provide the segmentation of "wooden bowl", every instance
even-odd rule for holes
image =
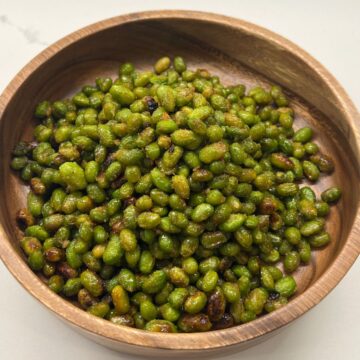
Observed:
[[[155,11],[120,16],[91,25],[64,38],[48,48],[26,65],[8,86],[0,98],[0,129],[1,133],[0,156],[2,160],[0,164],[0,255],[6,266],[24,288],[55,314],[85,335],[111,348],[139,355],[158,356],[207,356],[211,353],[226,353],[245,348],[267,337],[291,322],[313,307],[333,289],[349,269],[359,254],[360,246],[360,213],[359,209],[360,191],[360,154],[359,115],[343,89],[324,67],[302,50],[287,40],[267,30],[240,20],[207,13],[183,11]],[[322,250],[316,251],[309,265],[301,267],[296,273],[299,289],[296,296],[287,306],[247,324],[213,332],[189,334],[169,334],[153,333],[115,325],[107,321],[93,317],[49,290],[29,268],[19,248],[19,234],[15,221],[15,212],[24,205],[27,188],[23,184],[9,168],[11,148],[22,138],[30,139],[35,122],[31,117],[36,103],[42,99],[56,100],[73,94],[81,85],[92,82],[98,76],[115,75],[120,62],[131,60],[140,69],[149,68],[158,57],[166,54],[173,56],[180,54],[187,60],[191,68],[206,68],[218,75],[227,84],[243,83],[247,85],[276,83],[285,88],[296,111],[296,127],[308,122],[316,131],[316,139],[335,160],[336,170],[334,174],[323,178],[316,187],[317,193],[332,184],[337,184],[344,190],[342,200],[331,211],[327,226],[333,239],[330,245]]]

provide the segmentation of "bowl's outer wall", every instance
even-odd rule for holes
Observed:
[[[343,90],[329,73],[306,53],[288,41],[268,31],[243,21],[206,13],[173,11],[132,14],[111,19],[90,26],[68,36],[50,47],[29,63],[7,87],[0,99],[0,130],[2,138],[0,145],[0,200],[3,205],[0,210],[0,254],[5,264],[22,285],[35,297],[51,310],[95,340],[116,349],[129,352],[168,356],[169,352],[161,349],[178,349],[172,355],[184,356],[185,351],[190,355],[217,351],[224,348],[233,351],[255,343],[261,335],[270,333],[292,321],[315,305],[340,281],[359,253],[359,202],[360,194],[359,115]],[[20,138],[30,138],[33,127],[32,114],[35,104],[46,97],[52,100],[70,95],[83,84],[92,80],[97,76],[114,74],[120,61],[132,60],[140,68],[147,68],[161,54],[183,55],[193,67],[205,67],[217,74],[228,84],[244,82],[248,85],[276,82],[288,90],[297,114],[297,124],[309,123],[317,129],[320,143],[326,146],[336,163],[336,173],[317,186],[319,191],[330,184],[339,183],[344,189],[344,196],[338,207],[331,214],[328,227],[334,238],[331,246],[317,253],[310,266],[302,268],[297,275],[299,282],[299,295],[283,309],[240,327],[203,334],[186,334],[168,335],[147,333],[134,329],[127,328],[121,329],[104,320],[96,319],[52,293],[31,271],[25,263],[18,245],[19,234],[14,219],[15,212],[25,201],[25,188],[9,169],[10,151]]]

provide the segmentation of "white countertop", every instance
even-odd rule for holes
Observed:
[[[236,0],[177,1],[95,0],[58,1],[50,0],[0,0],[0,93],[20,69],[38,53],[55,41],[71,32],[91,23],[110,17],[131,12],[155,9],[186,9],[208,11],[241,18],[268,28],[290,39],[306,50],[326,66],[342,84],[358,108],[360,108],[360,1],[353,0],[290,1],[282,0],[273,1],[259,0],[248,1]],[[345,360],[360,359],[360,264],[359,259],[343,280],[330,295],[311,311],[281,333],[266,342],[238,354],[222,358],[229,360],[237,359],[248,360],[255,359],[298,360],[308,359]],[[0,360],[35,360],[83,359],[89,360],[136,359],[130,356],[113,352],[80,336],[39,305],[15,280],[0,261]]]

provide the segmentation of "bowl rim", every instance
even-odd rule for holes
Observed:
[[[106,320],[97,318],[87,313],[51,291],[31,270],[12,246],[1,223],[0,226],[0,257],[7,268],[22,286],[37,300],[62,319],[67,321],[76,328],[80,328],[90,335],[96,335],[106,338],[110,341],[138,347],[145,347],[172,350],[190,350],[196,353],[208,349],[215,349],[233,346],[250,341],[285,326],[309,310],[321,301],[338,283],[348,271],[360,253],[360,210],[358,206],[353,225],[344,245],[334,261],[316,282],[287,305],[272,313],[263,316],[249,323],[225,329],[201,333],[185,333],[167,334],[147,332],[143,330],[116,325]],[[84,38],[92,35],[99,31],[134,22],[161,19],[180,19],[215,23],[240,30],[246,33],[253,34],[263,39],[294,54],[314,70],[323,80],[335,95],[343,109],[354,135],[358,153],[360,153],[360,116],[351,100],[339,83],[321,64],[305,51],[287,39],[269,30],[246,21],[222,15],[199,11],[175,10],[156,10],[127,14],[114,17],[89,25],[66,36],[51,45],[30,61],[13,79],[5,89],[0,97],[0,122],[7,106],[19,88],[31,74],[47,61],[57,55],[59,51]]]

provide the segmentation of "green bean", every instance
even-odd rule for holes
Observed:
[[[289,242],[290,244],[295,245],[299,244],[299,243],[301,239],[301,234],[298,228],[294,227],[287,227],[284,233],[285,237]]]
[[[144,155],[143,151],[139,149],[120,149],[115,153],[115,157],[121,164],[126,166],[131,165],[138,165],[141,161],[143,159]]]
[[[62,290],[65,296],[67,297],[71,297],[77,295],[80,290],[82,286],[81,279],[79,278],[71,278],[67,280]]]
[[[300,257],[299,253],[295,251],[291,251],[285,255],[284,262],[284,267],[287,272],[293,272],[299,267],[300,263]]]
[[[304,240],[302,240],[298,245],[298,250],[301,262],[306,263],[307,263],[310,261],[311,257],[311,248],[308,242]]]
[[[121,248],[125,250],[130,252],[135,250],[137,246],[137,241],[136,236],[133,231],[132,231],[129,229],[122,229],[119,235],[120,240],[120,244]]]
[[[172,188],[170,179],[166,178],[168,177],[162,173],[159,169],[156,168],[151,171],[151,178],[153,183],[156,187],[162,191],[167,192],[171,192]]]
[[[181,244],[180,250],[180,254],[184,257],[188,257],[193,255],[197,249],[199,245],[199,240],[197,237],[193,236],[189,236],[184,238]]]
[[[326,190],[321,194],[321,198],[324,202],[329,203],[333,203],[337,202],[340,199],[341,195],[341,190],[337,187],[333,187]]]
[[[176,145],[182,147],[189,150],[193,150],[197,148],[200,145],[201,141],[201,137],[192,131],[191,130],[183,129],[178,129],[171,134],[171,141]]]
[[[207,297],[206,296],[203,292],[198,291],[193,294],[189,296],[186,300],[184,304],[184,309],[187,313],[192,314],[196,314],[200,312],[205,306],[207,301]]]
[[[229,303],[233,303],[239,300],[240,298],[240,289],[237,283],[235,282],[225,282],[222,284],[222,288],[226,301]]]
[[[41,250],[40,249],[36,249],[29,254],[28,261],[30,268],[35,271],[40,271],[43,267],[45,263],[43,254]]]
[[[317,217],[318,214],[317,209],[314,203],[310,200],[306,199],[303,199],[299,201],[298,206],[299,212],[303,215],[305,219],[310,220],[311,220]]]
[[[76,163],[72,162],[66,162],[59,167],[60,174],[62,181],[63,181],[67,184],[71,191],[80,190],[84,189],[87,185],[87,182],[86,182],[84,170]]]
[[[216,271],[212,270],[209,270],[204,276],[202,282],[202,290],[205,292],[210,292],[215,289],[216,286],[218,282],[219,277]]]
[[[163,318],[166,320],[174,323],[175,322],[179,319],[180,315],[180,311],[174,308],[168,303],[166,303],[160,307],[160,312]]]
[[[218,231],[216,232],[208,232],[204,233],[201,237],[201,242],[202,246],[206,249],[213,249],[217,248],[227,241],[226,237],[222,232]]]
[[[87,312],[93,315],[101,318],[105,318],[108,313],[110,309],[110,307],[107,303],[103,302],[100,302],[91,306],[87,309]]]
[[[186,274],[184,270],[178,267],[172,267],[169,271],[168,275],[171,282],[172,283],[176,286],[180,287],[184,287],[188,286],[189,282],[189,278],[187,274]]]
[[[168,300],[168,298],[171,292],[173,291],[174,287],[170,282],[167,282],[163,288],[156,294],[155,299],[155,303],[160,306],[161,305],[165,304]]]
[[[305,176],[311,181],[313,182],[317,181],[320,175],[320,172],[317,166],[313,163],[309,161],[305,160],[304,162],[303,160],[303,168]]]
[[[316,248],[321,247],[329,243],[331,239],[329,233],[325,232],[322,232],[319,234],[312,235],[309,239],[309,242],[311,246]]]
[[[209,296],[208,298],[207,307],[206,311],[208,316],[211,321],[217,321],[221,319],[221,318],[224,314],[226,306],[226,300],[223,291],[218,286]]]
[[[165,168],[166,169],[174,169],[182,156],[184,152],[182,148],[177,146],[173,146],[168,149],[163,155],[163,157],[161,161],[161,166]]]
[[[247,296],[244,301],[245,309],[254,313],[257,315],[261,313],[267,300],[268,296],[268,294],[266,290],[262,288],[256,288],[251,291]]]
[[[52,291],[56,293],[60,293],[62,290],[64,286],[64,279],[59,275],[52,275],[48,281],[48,286]]]
[[[246,216],[243,214],[231,214],[228,219],[219,226],[219,228],[221,231],[228,232],[234,232],[240,228],[242,226],[246,219]]]
[[[165,71],[169,68],[171,61],[169,57],[162,57],[155,63],[154,68],[156,73],[159,74]]]
[[[156,306],[149,300],[145,300],[140,303],[140,312],[142,317],[147,321],[149,321],[155,319],[157,315],[157,311],[158,313]]]
[[[214,143],[210,145],[206,146],[200,150],[199,155],[199,159],[203,162],[207,164],[217,160],[221,160],[224,156],[227,150],[227,148],[226,144],[222,142],[217,142],[219,143]]]
[[[206,315],[202,313],[198,313],[193,315],[189,314],[184,315],[179,319],[178,324],[179,329],[184,332],[201,332],[210,330],[212,325],[207,315]]]
[[[152,294],[159,292],[165,285],[167,277],[165,272],[162,270],[156,270],[147,277],[144,281],[142,285],[142,288],[145,293]]]
[[[172,186],[176,194],[180,196],[180,197],[184,199],[188,199],[190,194],[190,188],[189,183],[186,177],[182,175],[174,175],[172,178]]]
[[[250,277],[246,276],[241,276],[239,280],[238,279],[238,284],[241,296],[243,297],[247,295],[249,293],[250,289],[250,285],[251,285],[250,281]]]
[[[191,214],[191,217],[194,222],[200,222],[204,221],[213,215],[214,211],[214,207],[209,204],[201,204],[196,207],[193,210]]]
[[[275,285],[273,276],[271,272],[268,267],[261,267],[261,284],[268,290],[273,290]]]
[[[125,289],[120,285],[117,285],[112,289],[111,294],[112,299],[116,312],[121,315],[128,313],[128,312],[130,308],[130,303],[128,295]]]
[[[137,219],[138,225],[142,228],[147,229],[151,229],[155,227],[160,224],[161,219],[159,215],[155,213],[151,212],[144,212],[140,214]]]
[[[220,261],[218,257],[214,256],[211,256],[202,261],[199,265],[199,268],[200,272],[204,274],[211,270],[217,271],[218,270]]]
[[[109,92],[112,96],[115,101],[122,105],[128,105],[132,103],[135,99],[135,96],[131,90],[126,87],[122,85],[113,85],[109,90]]]
[[[41,211],[44,204],[44,202],[41,196],[37,195],[30,191],[28,194],[27,201],[27,206],[29,210],[30,213],[35,217],[37,217],[41,215]]]
[[[323,219],[319,218],[319,219],[312,220],[305,223],[301,226],[300,231],[302,235],[307,237],[319,233],[323,228],[325,223]]]
[[[82,286],[87,289],[90,293],[92,295],[95,297],[101,296],[104,290],[103,287],[102,282],[99,276],[93,272],[89,270],[85,270],[85,271],[81,273],[80,278]]]
[[[292,170],[294,166],[293,162],[285,155],[281,153],[274,153],[270,155],[271,164],[277,168],[284,170]]]
[[[291,183],[284,183],[282,184],[277,186],[276,190],[279,196],[285,197],[288,196],[295,196],[299,189],[297,184]]]
[[[145,325],[145,330],[152,331],[152,332],[171,333],[176,333],[177,329],[175,325],[171,322],[166,320],[159,320],[155,319],[150,321]]]
[[[318,153],[317,153],[310,156],[310,161],[316,165],[319,169],[320,171],[325,173],[329,173],[333,172],[334,168],[334,164],[332,159],[328,156],[324,154]]]
[[[306,143],[309,141],[310,141],[313,135],[313,131],[312,129],[308,127],[305,127],[300,129],[294,134],[293,139],[296,142]]]
[[[111,265],[115,265],[119,264],[124,251],[121,246],[121,242],[120,237],[116,235],[111,235],[110,240],[107,245],[103,254],[103,260],[105,264]]]
[[[167,112],[173,112],[175,108],[176,103],[175,94],[174,90],[169,86],[165,85],[160,85],[157,90],[157,94],[160,103]]]
[[[291,296],[295,293],[297,288],[296,283],[293,277],[291,276],[285,276],[277,281],[275,284],[275,289],[280,295],[285,297],[287,298]]]

